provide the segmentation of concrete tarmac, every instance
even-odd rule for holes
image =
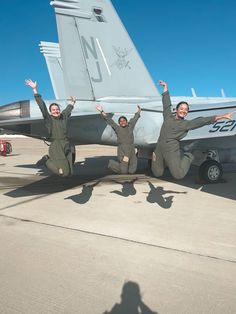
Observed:
[[[117,148],[95,145],[78,147],[75,168],[75,175],[69,178],[61,178],[50,175],[47,171],[36,168],[35,162],[47,153],[48,148],[42,141],[25,138],[10,138],[13,148],[12,154],[6,157],[0,156],[0,224],[1,228],[0,245],[1,249],[0,260],[0,314],[42,314],[46,313],[73,314],[165,314],[209,314],[236,313],[236,165],[224,166],[224,179],[221,183],[201,186],[195,182],[197,169],[193,167],[185,179],[178,182],[173,180],[168,174],[162,179],[152,178],[145,160],[140,160],[137,175],[113,175],[106,168],[109,158],[115,158]]]

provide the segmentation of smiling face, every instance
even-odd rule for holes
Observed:
[[[59,118],[61,113],[60,110],[59,106],[56,104],[52,104],[50,107],[50,112],[51,116],[53,116],[55,118]]]
[[[118,120],[120,126],[122,127],[126,127],[128,123],[126,118],[122,116],[122,117],[119,118],[119,122]]]
[[[183,103],[178,104],[176,108],[176,117],[179,119],[183,119],[187,116],[189,109],[189,108],[188,104],[183,102]]]

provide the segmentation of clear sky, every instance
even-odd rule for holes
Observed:
[[[176,96],[191,95],[191,87],[194,87],[198,96],[220,96],[220,89],[224,88],[226,96],[236,97],[236,0],[113,0],[112,2],[116,9],[146,65],[154,81],[164,78],[169,84],[171,94]],[[0,84],[0,104],[6,104],[17,100],[32,99],[31,90],[24,85],[24,78],[31,78],[38,81],[41,93],[45,99],[53,99],[54,97],[45,61],[38,47],[40,41],[47,41],[58,42],[54,10],[50,5],[50,0],[0,0],[0,41],[1,45],[0,56],[1,79]]]

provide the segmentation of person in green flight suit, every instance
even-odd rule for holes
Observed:
[[[106,121],[114,130],[117,136],[117,143],[118,145],[117,150],[118,158],[118,162],[113,160],[109,160],[108,167],[110,169],[116,173],[123,174],[135,174],[137,167],[137,158],[135,152],[134,137],[133,132],[135,125],[140,117],[141,108],[137,105],[138,109],[133,118],[128,121],[126,117],[124,116],[119,117],[118,122],[119,124],[115,123],[112,118],[109,117],[107,113],[104,112],[101,105],[97,105],[96,108],[101,114]]]
[[[76,101],[76,97],[70,97],[71,103],[61,112],[58,103],[52,103],[49,107],[49,112],[45,103],[41,97],[37,90],[37,81],[33,82],[32,80],[25,80],[26,85],[31,87],[33,91],[35,99],[42,113],[49,135],[49,140],[51,143],[49,149],[49,155],[45,155],[35,164],[39,167],[44,165],[51,171],[56,174],[60,176],[69,176],[73,174],[73,167],[71,147],[70,143],[67,136],[68,124],[68,120],[71,115],[72,110]]]
[[[224,115],[204,117],[200,117],[190,120],[185,120],[189,110],[189,106],[187,102],[181,101],[176,107],[176,111],[175,115],[172,113],[171,108],[172,107],[167,83],[161,80],[159,83],[164,87],[162,96],[163,110],[163,124],[161,128],[159,138],[152,157],[152,164],[151,168],[154,176],[159,177],[163,175],[165,167],[169,168],[170,172],[175,179],[182,179],[187,173],[194,158],[193,154],[189,152],[185,152],[180,149],[180,140],[186,136],[189,130],[197,129],[205,125],[211,124],[222,119],[230,119],[234,112],[230,112]]]

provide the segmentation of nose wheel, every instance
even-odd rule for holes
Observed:
[[[206,160],[206,161],[202,163],[199,169],[199,178],[209,183],[215,183],[220,181],[222,177],[223,172],[222,165],[218,162],[214,160]]]

